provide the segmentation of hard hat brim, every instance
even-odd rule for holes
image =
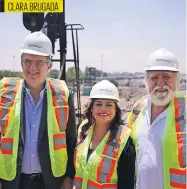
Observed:
[[[143,69],[146,71],[168,71],[179,72],[179,70],[178,69],[166,66],[153,66],[155,67],[150,67]]]
[[[102,99],[115,100],[118,102],[121,100],[118,98],[113,97],[105,95],[97,95],[89,97],[89,99]]]
[[[37,51],[26,49],[21,49],[20,52],[23,53],[35,55],[46,56],[53,56],[53,54],[49,54],[51,55],[44,53],[42,53]]]

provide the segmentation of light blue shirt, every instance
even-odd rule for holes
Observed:
[[[25,98],[24,102],[25,114],[25,126],[24,124],[25,130],[25,140],[23,157],[22,168],[22,173],[28,174],[35,173],[42,173],[41,168],[39,160],[38,151],[38,137],[40,124],[42,109],[43,104],[44,94],[46,91],[46,84],[44,89],[40,92],[40,98],[36,105],[34,101],[34,100],[30,93],[30,89],[26,88],[25,83],[23,83],[23,90],[25,90]]]

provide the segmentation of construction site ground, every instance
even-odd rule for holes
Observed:
[[[120,95],[120,100],[119,105],[122,110],[123,114],[123,120],[125,120],[127,118],[128,114],[130,111],[135,102],[142,96],[147,95],[146,88],[138,87],[132,87],[134,88],[128,87],[118,87]],[[82,113],[86,110],[86,106],[89,101],[89,96],[83,96],[81,90],[81,113]],[[74,97],[75,102],[75,107],[77,110],[77,95],[75,92]],[[182,92],[184,94],[187,92],[184,90]]]

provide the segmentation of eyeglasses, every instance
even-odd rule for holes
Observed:
[[[26,59],[24,60],[22,60],[22,64],[23,62],[26,66],[30,66],[34,63],[36,67],[40,67],[45,64],[49,64],[50,62],[51,61],[46,61],[40,60],[34,61]]]

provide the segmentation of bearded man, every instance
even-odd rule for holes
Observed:
[[[159,189],[182,188],[186,188],[186,145],[186,121],[185,114],[186,116],[185,97],[178,92],[180,83],[179,64],[175,55],[166,49],[160,49],[153,53],[152,53],[148,59],[148,67],[145,69],[146,73],[145,82],[148,93],[148,95],[143,97],[137,102],[135,104],[128,118],[128,125],[132,130],[132,137],[135,145],[137,157],[136,160],[136,189]]]

